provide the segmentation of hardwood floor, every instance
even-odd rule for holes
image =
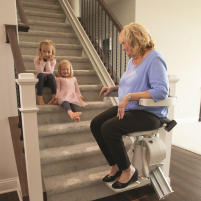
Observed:
[[[201,156],[174,146],[172,146],[171,162],[170,169],[171,186],[174,191],[171,195],[163,201],[201,201]],[[152,187],[148,186],[143,187],[128,191],[104,198],[95,201],[158,201],[158,197]],[[19,199],[16,192],[10,192],[12,193],[0,194],[0,201],[19,201]]]

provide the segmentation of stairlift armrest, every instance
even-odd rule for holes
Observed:
[[[154,99],[140,99],[139,101],[139,105],[148,106],[167,106],[167,107],[171,106],[175,106],[176,104],[177,98],[175,97],[168,97],[167,99],[157,102],[154,101]]]
[[[113,91],[109,93],[104,97],[118,97],[118,91]]]

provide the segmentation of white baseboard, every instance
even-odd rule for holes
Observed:
[[[179,124],[184,124],[191,123],[195,123],[199,121],[199,117],[190,117],[192,118],[188,118],[176,119],[174,120]]]
[[[0,194],[11,192],[15,191],[19,191],[18,178],[17,176],[16,178],[12,178],[3,180],[0,180]]]

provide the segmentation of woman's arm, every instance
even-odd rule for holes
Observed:
[[[99,93],[99,98],[101,97],[102,93],[104,93],[104,96],[103,97],[105,97],[107,94],[113,91],[118,91],[119,88],[119,85],[116,85],[117,86],[103,87],[102,90],[100,91],[100,93]],[[105,92],[105,93],[104,92]]]
[[[34,61],[35,68],[37,73],[40,73],[44,71],[44,69],[45,63],[43,61],[39,60],[37,59],[39,58],[35,58]]]
[[[58,78],[56,78],[56,83],[57,89],[55,98],[57,98],[55,99],[59,98],[60,88],[61,84],[60,86],[60,81],[62,81]]]
[[[80,90],[77,82],[77,79],[75,77],[75,92],[79,94],[81,96]]]

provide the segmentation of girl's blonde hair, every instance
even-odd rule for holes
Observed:
[[[59,62],[58,67],[58,73],[59,77],[62,77],[61,72],[61,65],[66,64],[67,64],[68,67],[70,67],[70,76],[68,77],[73,77],[73,71],[72,64],[67,60],[63,60]]]
[[[132,49],[132,53],[135,54],[140,55],[144,55],[144,54],[147,49],[151,49],[154,48],[155,45],[153,40],[148,31],[145,27],[140,24],[133,22],[128,25],[124,26],[122,31],[121,32],[119,37],[120,43],[122,43],[126,42]]]
[[[42,45],[52,46],[52,57],[54,60],[55,52],[56,52],[54,43],[50,40],[45,40],[41,41],[38,47],[37,51],[38,57],[42,49]]]

